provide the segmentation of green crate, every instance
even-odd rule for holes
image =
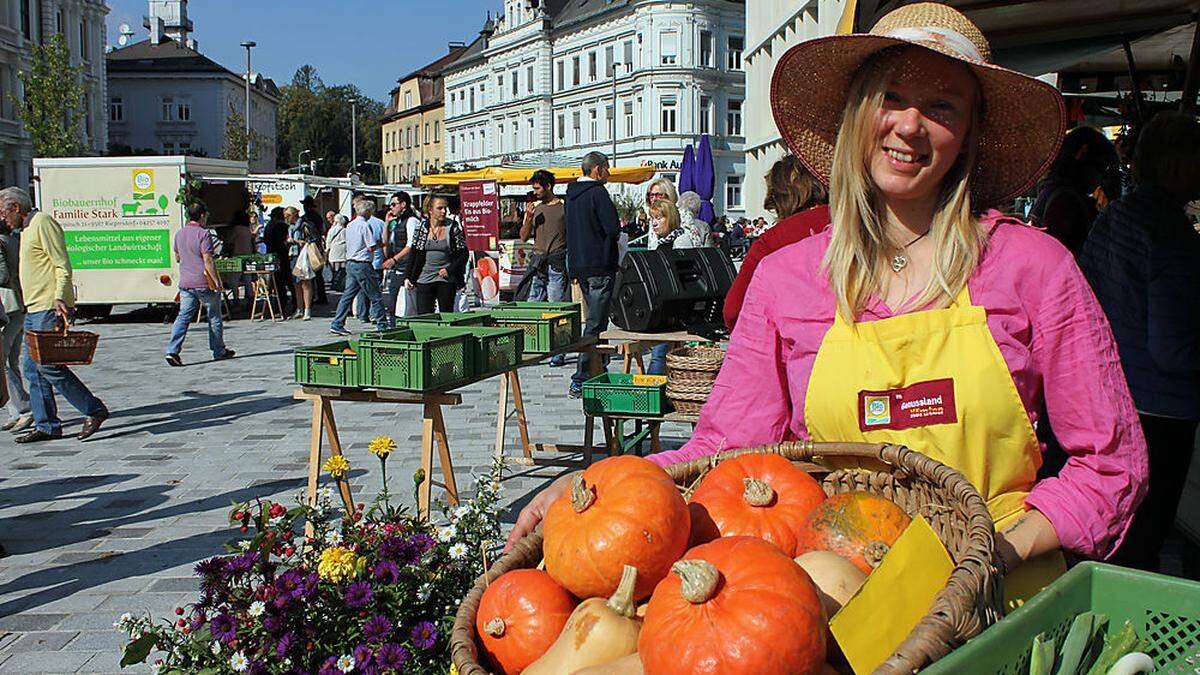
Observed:
[[[462,385],[474,377],[473,350],[471,333],[464,328],[443,327],[427,324],[413,324],[407,327],[379,333],[368,333],[360,336],[360,381],[362,386],[419,391],[446,389]]]
[[[1075,616],[1087,610],[1108,615],[1108,633],[1118,631],[1126,620],[1132,624],[1138,636],[1149,644],[1148,655],[1153,657],[1157,673],[1191,673],[1200,663],[1200,583],[1101,563],[1086,562],[1076,566],[1005,618],[922,672],[927,673],[966,673],[1020,675],[1028,673],[1030,652],[1034,636],[1048,632],[1060,646]]]
[[[613,414],[644,414],[650,416],[658,416],[667,413],[668,402],[665,392],[665,377],[659,376],[663,383],[654,385],[635,384],[635,379],[652,378],[656,376],[642,376],[620,373],[604,373],[584,382],[582,386],[584,412],[592,415]]]
[[[581,332],[579,311],[547,311],[532,309],[501,308],[489,312],[496,326],[510,328],[521,328],[524,332],[524,353],[547,353],[566,348],[579,340]]]
[[[572,302],[551,302],[529,301],[511,301],[509,302],[502,302],[495,306],[497,309],[532,309],[542,311],[569,311],[578,313],[581,312],[581,304]]]
[[[295,381],[300,384],[322,386],[359,387],[359,346],[357,341],[341,341],[324,345],[296,349],[294,353]],[[348,348],[354,350],[355,354],[347,354],[342,351]]]
[[[488,377],[512,368],[518,364],[523,353],[523,342],[524,332],[520,329],[477,326],[470,326],[465,328],[470,331],[473,341],[473,364],[478,378]]]
[[[397,324],[426,323],[441,326],[462,326],[489,325],[490,315],[483,312],[462,312],[460,313],[435,313],[419,315],[397,319]]]
[[[241,257],[223,257],[214,259],[214,266],[218,274],[242,273],[243,269],[243,261]]]

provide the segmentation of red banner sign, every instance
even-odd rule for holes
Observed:
[[[899,389],[879,391],[859,391],[859,424],[862,431],[881,429],[901,430],[938,424],[956,423],[957,419],[953,379],[943,379],[918,383]]]
[[[493,180],[471,180],[459,182],[459,192],[462,224],[464,229],[468,249],[472,251],[480,251],[497,250],[499,234],[499,193],[497,182]]]

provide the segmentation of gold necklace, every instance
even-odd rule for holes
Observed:
[[[909,261],[907,254],[907,249],[921,239],[929,234],[929,230],[918,236],[907,244],[900,248],[900,252],[893,257],[891,263],[891,267],[894,273],[899,274],[908,265]]]

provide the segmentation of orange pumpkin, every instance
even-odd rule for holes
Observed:
[[[663,469],[643,458],[632,455],[611,457],[594,464],[575,478],[571,486],[550,506],[544,519],[544,554],[546,570],[554,580],[579,598],[610,596],[617,589],[625,564],[635,566],[638,572],[634,599],[646,598],[686,549],[690,523],[687,505],[673,482]]]
[[[654,590],[639,638],[638,650],[647,673],[679,673],[731,675],[790,674],[799,675],[819,673],[825,661],[826,642],[825,618],[816,588],[805,572],[775,546],[755,537],[726,537],[691,549]]]
[[[774,544],[789,556],[796,556],[798,532],[810,511],[826,498],[820,485],[804,471],[781,456],[773,454],[746,454],[724,461],[707,474],[690,499],[693,544],[705,543],[722,536],[755,536]]]
[[[798,553],[820,550],[830,551],[844,557],[868,574],[881,562],[884,556],[910,522],[910,518],[899,506],[887,499],[865,492],[850,492],[831,496],[809,513],[800,533]]]
[[[482,595],[475,620],[477,633],[484,652],[493,664],[505,675],[515,675],[542,656],[557,638],[577,604],[577,600],[543,571],[534,569],[521,569],[507,572],[491,583]]]

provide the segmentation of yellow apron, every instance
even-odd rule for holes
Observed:
[[[966,287],[948,308],[914,312],[851,326],[839,314],[823,339],[810,376],[804,412],[808,432],[813,441],[854,441],[902,444],[959,470],[983,496],[998,529],[1024,513],[1024,500],[1035,480],[1041,461],[1040,446],[1005,361],[987,325],[985,308],[973,305]],[[1006,599],[1019,604],[1066,570],[1060,551],[1024,563],[1005,578]]]

